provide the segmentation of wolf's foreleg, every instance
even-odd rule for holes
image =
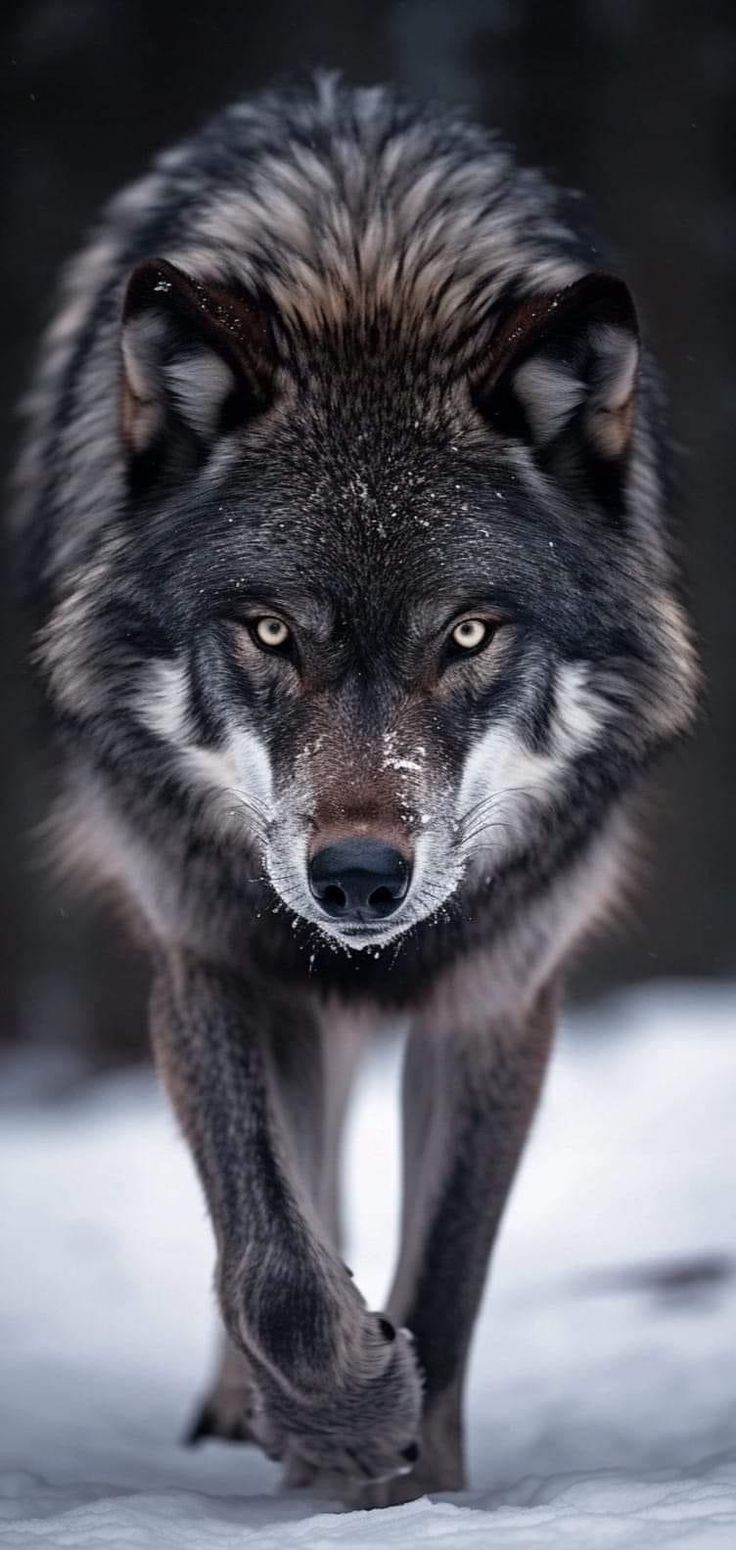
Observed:
[[[404,1192],[401,1254],[388,1304],[389,1317],[412,1330],[425,1387],[420,1459],[412,1476],[389,1484],[379,1495],[382,1500],[399,1501],[428,1490],[459,1489],[464,1483],[462,1432],[462,1393],[468,1351],[492,1245],[538,1098],[553,1032],[556,995],[547,989],[530,1012],[516,1016],[478,1013],[474,1029],[467,1031],[468,1012],[463,1009],[464,1031],[454,1030],[446,1010],[430,1007],[409,1035],[404,1072]]]
[[[284,1020],[263,1037],[268,1042],[270,1073],[274,1081],[281,1116],[298,1160],[299,1174],[309,1193],[328,1243],[339,1250],[341,1241],[340,1207],[338,1170],[343,1123],[354,1072],[363,1042],[364,1020],[337,1006],[318,1006],[314,1017],[307,1015]],[[187,1439],[193,1443],[209,1436],[235,1441],[256,1441],[253,1426],[257,1390],[252,1368],[243,1351],[223,1331],[215,1377],[208,1395],[196,1414]],[[302,1481],[310,1474],[298,1460],[289,1477]]]
[[[243,1350],[252,1367],[262,1405],[252,1424],[270,1451],[350,1480],[386,1479],[404,1469],[407,1450],[411,1458],[419,1421],[420,1387],[410,1343],[366,1306],[320,1223],[308,1182],[301,1176],[279,1080],[273,1045],[287,1039],[295,1007],[264,984],[250,984],[179,952],[162,962],[153,990],[152,1025],[157,1056],[204,1185],[217,1243],[217,1282],[224,1323],[234,1346]]]

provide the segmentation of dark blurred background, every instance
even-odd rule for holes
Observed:
[[[349,0],[274,0],[260,7],[234,0],[33,0],[6,2],[3,12],[5,81],[0,302],[5,310],[2,453],[10,465],[17,436],[12,407],[28,380],[38,331],[50,314],[58,265],[77,247],[103,199],[142,170],[151,154],[235,96],[319,65],[339,68],[353,82],[393,81],[411,93],[463,103],[516,144],[521,157],[585,196],[587,217],[634,288],[669,382],[680,486],[679,513],[688,553],[691,590],[709,681],[709,705],[695,741],[671,760],[656,789],[638,901],[623,929],[589,955],[574,988],[582,996],[653,976],[725,976],[736,971],[736,524],[734,477],[736,386],[733,355],[736,15],[729,0],[564,0]],[[35,835],[43,814],[43,783],[23,662],[23,630],[14,608],[7,561],[3,564],[0,801],[0,1041],[70,1045],[105,1062],[133,1056],[144,1048],[145,967],[102,909],[63,892],[41,867]]]

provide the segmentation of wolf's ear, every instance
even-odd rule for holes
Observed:
[[[181,463],[183,453],[200,462],[220,436],[268,406],[273,391],[274,357],[271,324],[265,311],[240,288],[200,282],[162,258],[141,263],[130,276],[123,309],[122,340],[123,379],[122,434],[132,460],[150,460],[154,453],[162,454],[167,441],[177,446]]]
[[[615,490],[631,439],[639,353],[639,333],[633,300],[624,281],[604,273],[591,273],[555,294],[522,301],[501,318],[492,337],[490,353],[480,365],[473,384],[474,401],[490,425],[501,434],[531,445],[542,465],[563,475],[583,467],[592,475],[601,492]]]

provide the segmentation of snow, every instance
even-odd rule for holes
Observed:
[[[638,993],[568,1022],[508,1216],[474,1348],[469,1419],[473,1489],[461,1495],[351,1515],[301,1492],[278,1492],[278,1469],[254,1451],[215,1443],[190,1452],[176,1442],[206,1375],[212,1339],[211,1244],[203,1206],[185,1150],[150,1074],[110,1078],[80,1096],[59,1098],[60,1071],[23,1082],[16,1067],[0,1129],[3,1276],[0,1280],[0,1545],[5,1550],[244,1550],[412,1547],[484,1550],[733,1550],[736,1545],[736,1282],[732,1277],[736,1088],[736,990],[676,986]],[[353,1223],[348,1259],[373,1306],[380,1306],[396,1224],[397,1050],[387,1042],[373,1052],[360,1081],[347,1159]],[[53,1103],[33,1094],[34,1084],[57,1089]]]

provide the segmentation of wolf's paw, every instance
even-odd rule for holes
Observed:
[[[263,1390],[264,1420],[286,1467],[286,1484],[314,1484],[349,1501],[357,1485],[388,1480],[409,1472],[417,1460],[422,1390],[412,1346],[404,1331],[396,1332],[388,1320],[369,1314],[366,1323],[366,1363],[355,1363],[353,1370],[367,1372],[369,1376],[351,1377],[298,1397],[270,1384]],[[380,1365],[375,1361],[380,1341]]]
[[[446,1493],[463,1489],[467,1483],[462,1468],[447,1469],[437,1465],[431,1457],[426,1457],[420,1443],[419,1457],[416,1464],[400,1476],[372,1483],[354,1484],[349,1495],[349,1505],[356,1510],[402,1505],[425,1495],[436,1493]]]
[[[359,1509],[393,1506],[408,1502],[427,1494],[457,1492],[467,1486],[463,1455],[462,1428],[459,1387],[456,1383],[443,1393],[426,1402],[418,1443],[418,1455],[410,1470],[402,1476],[357,1487],[351,1496],[350,1505]]]

